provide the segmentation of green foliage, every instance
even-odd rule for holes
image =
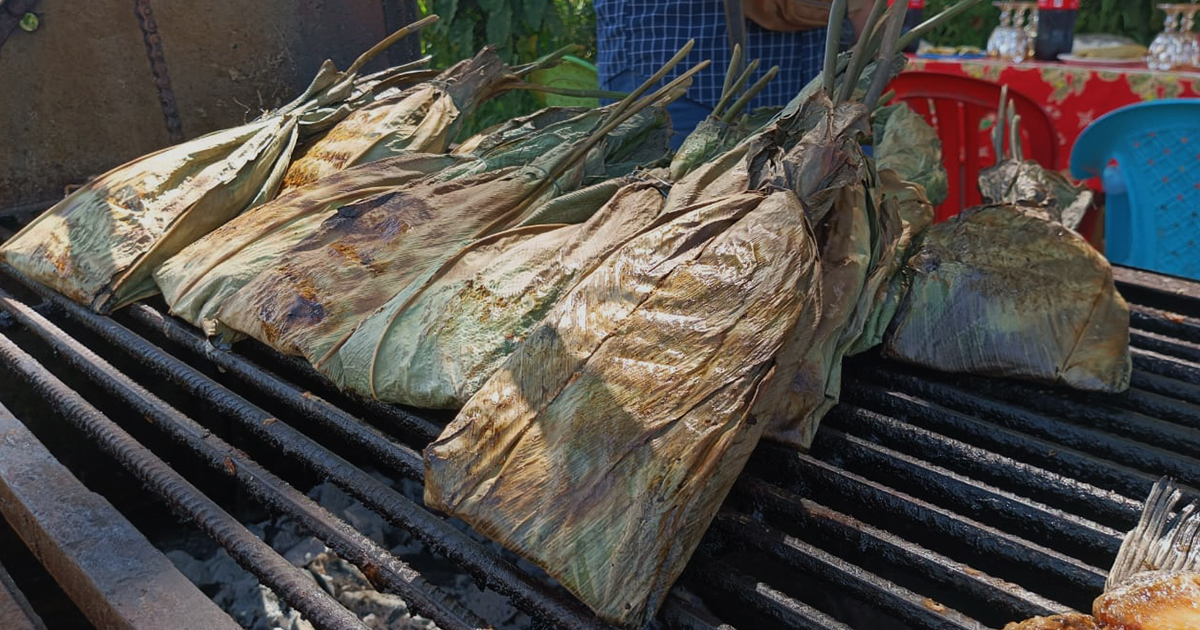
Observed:
[[[1082,0],[1080,13],[1076,29],[1077,33],[1106,33],[1124,35],[1146,44],[1162,29],[1163,13],[1154,8],[1156,0]],[[986,46],[988,36],[998,23],[999,10],[988,2],[972,9],[962,16],[932,33],[928,39],[931,43],[948,46],[971,45],[982,48]],[[925,15],[930,17],[957,0],[927,0]]]
[[[422,31],[422,53],[432,55],[434,67],[444,68],[475,54],[486,45],[494,45],[499,55],[510,64],[525,63],[570,44],[577,44],[584,48],[575,55],[594,62],[596,51],[596,22],[591,0],[417,0],[422,16],[437,12],[440,18],[439,23]],[[459,137],[466,137],[490,125],[535,111],[542,105],[530,92],[516,91],[486,102],[464,127]]]

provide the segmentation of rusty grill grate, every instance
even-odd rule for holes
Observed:
[[[1006,380],[941,374],[865,357],[847,363],[843,403],[830,414],[810,454],[767,444],[760,446],[691,563],[656,622],[668,628],[873,628],[960,629],[996,628],[1013,619],[1091,607],[1125,532],[1136,523],[1142,499],[1159,475],[1172,475],[1195,497],[1200,475],[1200,285],[1121,268],[1118,286],[1133,305],[1135,375],[1130,393],[1101,397]],[[271,514],[289,516],[366,575],[378,589],[400,595],[413,610],[448,630],[494,625],[446,593],[422,572],[307,498],[305,485],[326,479],[530,616],[538,627],[605,628],[579,602],[382,481],[374,472],[421,481],[420,451],[447,419],[340,394],[304,364],[249,341],[222,351],[153,304],[139,304],[109,317],[98,316],[4,268],[0,280],[0,404],[20,397],[36,402],[0,412],[0,437],[25,432],[55,453],[83,452],[92,466],[119,466],[137,482],[121,491],[154,500],[206,535],[318,628],[359,628],[359,620],[248,530],[229,510],[228,486]],[[92,624],[124,610],[101,590],[83,588],[63,576],[87,570],[85,560],[39,542],[54,529],[53,517],[19,519],[19,482],[0,479],[0,511]],[[99,487],[118,510],[131,502]],[[0,587],[0,608],[14,600]]]

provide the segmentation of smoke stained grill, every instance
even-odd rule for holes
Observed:
[[[829,415],[810,454],[768,444],[760,446],[710,530],[657,622],[668,628],[996,628],[1013,619],[1090,607],[1125,531],[1136,523],[1141,502],[1158,476],[1172,474],[1194,498],[1200,477],[1200,284],[1119,268],[1119,288],[1133,305],[1134,374],[1131,392],[1110,397],[999,379],[942,374],[863,356],[846,363],[843,403]],[[113,441],[144,453],[169,475],[219,474],[272,514],[288,514],[369,577],[378,589],[399,594],[415,611],[449,629],[498,623],[466,608],[425,575],[419,561],[398,558],[304,496],[311,479],[326,479],[515,605],[543,627],[604,628],[580,603],[371,474],[421,481],[420,451],[449,418],[341,394],[303,363],[249,341],[221,350],[152,302],[134,305],[110,318],[92,313],[4,268],[0,276],[0,354],[18,387],[0,389],[0,404],[18,389],[35,390],[94,443],[132,469]],[[327,601],[315,604],[283,582],[286,561],[268,549],[240,559],[268,586],[320,627],[341,627]],[[180,499],[146,475],[139,491],[171,505],[187,520],[202,523],[200,511],[180,510]],[[235,549],[253,535],[235,520],[219,543]],[[111,423],[121,440],[87,428],[80,418]],[[200,501],[210,486],[196,480]],[[177,462],[190,457],[201,465],[189,468]],[[95,407],[130,411],[104,415]]]

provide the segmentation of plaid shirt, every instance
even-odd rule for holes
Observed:
[[[598,29],[598,63],[601,85],[607,87],[613,76],[631,70],[636,76],[648,78],[690,39],[696,40],[693,50],[668,76],[667,81],[705,59],[711,59],[713,64],[696,75],[687,96],[711,109],[718,102],[730,60],[730,49],[722,0],[594,0]],[[779,65],[779,73],[751,103],[750,107],[783,106],[821,71],[827,28],[798,32],[769,32],[747,19],[747,37],[748,59],[761,59],[761,64],[751,83],[772,66]]]

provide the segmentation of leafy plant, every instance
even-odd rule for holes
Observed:
[[[511,64],[527,62],[570,44],[582,45],[583,49],[575,55],[594,62],[596,51],[596,20],[591,0],[418,0],[418,6],[422,16],[435,12],[441,18],[437,24],[422,31],[422,52],[433,56],[434,67],[444,68],[475,54],[487,44],[494,45],[501,57]],[[464,138],[490,125],[535,111],[541,107],[541,103],[530,93],[517,90],[487,102],[464,125],[459,138]]]
[[[1163,13],[1154,8],[1155,0],[1082,0],[1076,31],[1080,33],[1107,33],[1127,36],[1147,45],[1162,27]],[[956,20],[934,31],[927,39],[934,44],[948,46],[969,45],[985,48],[988,35],[998,23],[999,10],[989,4],[983,4],[972,9]],[[955,0],[927,0],[925,15],[933,15],[947,6],[953,4]]]

